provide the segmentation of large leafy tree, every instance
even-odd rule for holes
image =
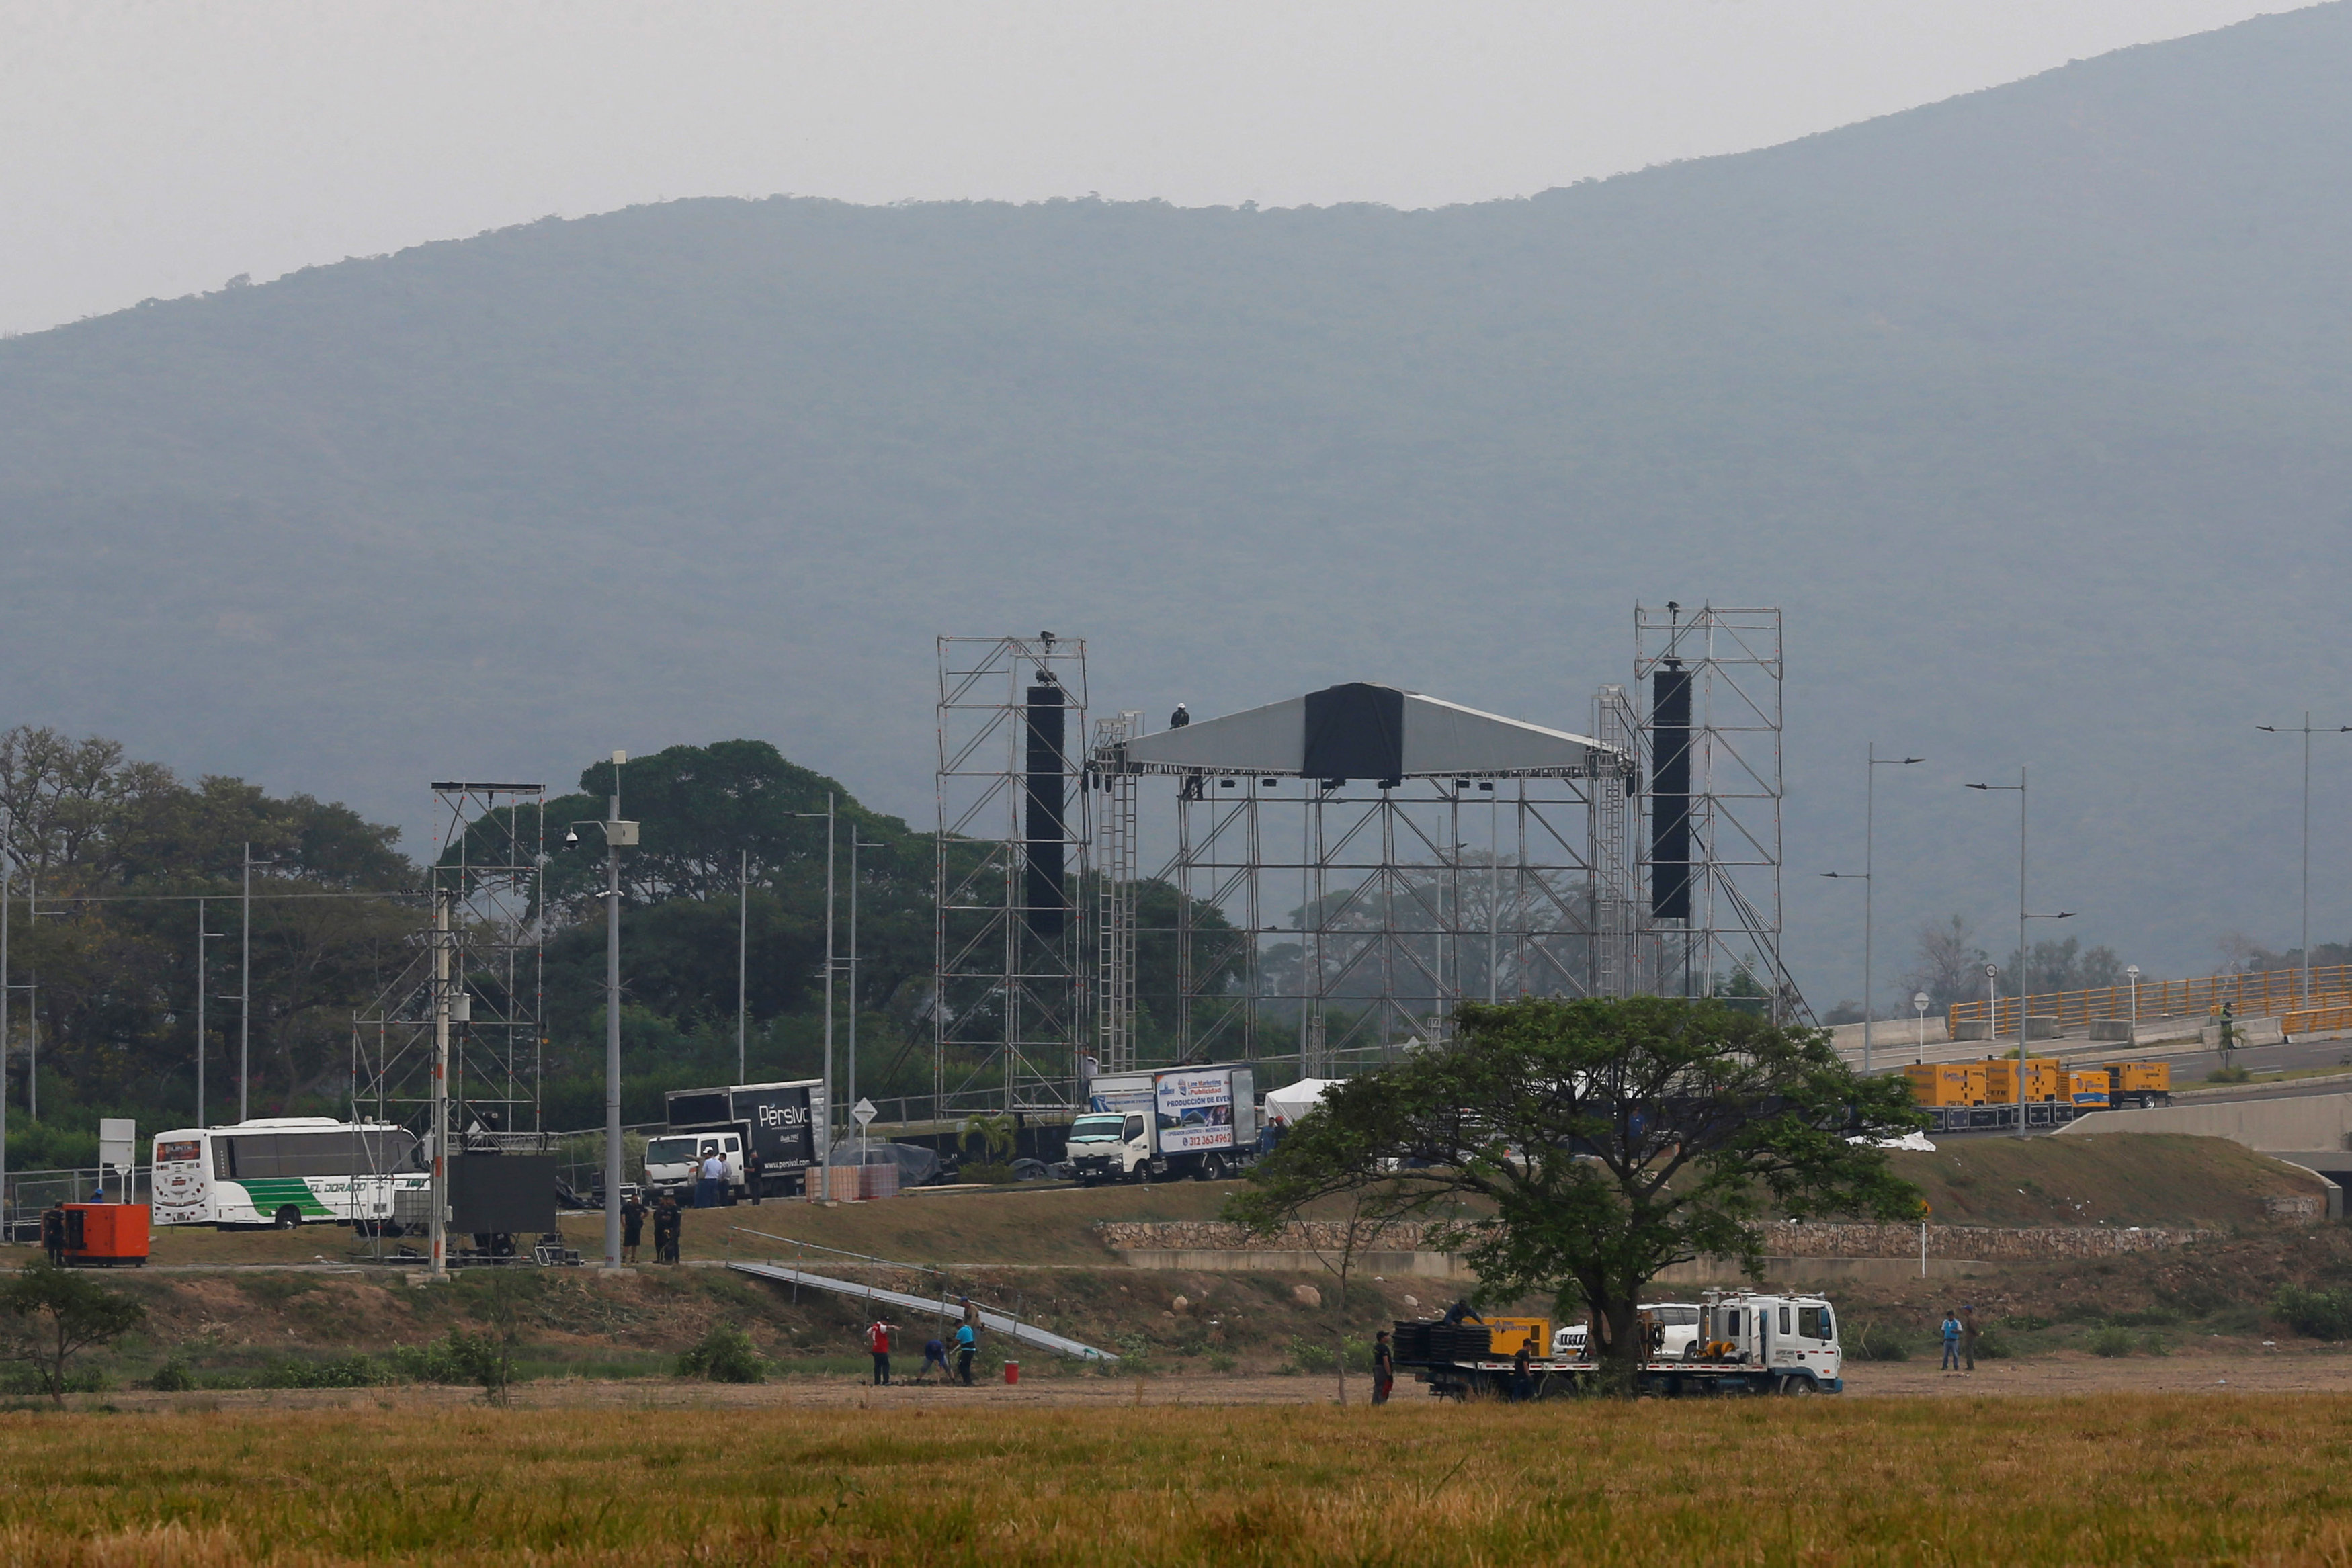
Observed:
[[[1629,1387],[1641,1354],[1634,1317],[1650,1281],[1667,1267],[1705,1256],[1737,1258],[1753,1277],[1761,1266],[1754,1221],[1769,1213],[1906,1218],[1916,1213],[1916,1191],[1893,1175],[1874,1141],[1920,1124],[1902,1079],[1862,1079],[1839,1061],[1821,1030],[1784,1028],[1718,1001],[1639,998],[1619,1001],[1535,999],[1464,1009],[1457,1040],[1339,1085],[1251,1175],[1251,1186],[1230,1206],[1234,1218],[1267,1229],[1318,1204],[1357,1198],[1385,1218],[1436,1218],[1440,1244],[1465,1255],[1490,1301],[1538,1293],[1555,1299],[1563,1315],[1589,1312],[1615,1382]]]

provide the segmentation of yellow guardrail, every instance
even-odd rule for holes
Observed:
[[[2319,1004],[2342,999],[2352,1007],[2352,964],[2313,967],[2306,997],[2301,969],[2277,970],[2179,980],[2141,980],[2137,987],[2137,1017],[2143,1020],[2218,1011],[2226,1002],[2240,1018],[2320,1009]],[[2024,1004],[2027,1018],[2049,1021],[2061,1029],[2107,1019],[2134,1018],[2133,987],[2126,985],[2027,997]],[[1995,1036],[2017,1030],[2019,1000],[2002,996],[1992,1007],[1982,1001],[1958,1002],[1948,1009],[1948,1025],[1982,1024],[1990,1017]]]
[[[2290,1036],[2352,1030],[2352,998],[2331,998],[2326,1000],[2332,1004],[2292,1010],[2280,1014],[2280,1026],[2283,1032]]]

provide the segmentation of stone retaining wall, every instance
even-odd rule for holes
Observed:
[[[2174,1228],[2124,1228],[2108,1227],[2021,1228],[1930,1226],[1927,1236],[1929,1257],[1981,1260],[2039,1260],[2110,1256],[2221,1239],[2221,1231]],[[1095,1228],[1107,1246],[1118,1250],[1182,1251],[1196,1257],[1204,1252],[1338,1252],[1345,1243],[1345,1225],[1329,1222],[1296,1222],[1269,1236],[1252,1237],[1237,1226],[1218,1222],[1102,1221]],[[1917,1226],[1780,1222],[1758,1227],[1760,1251],[1775,1258],[1917,1258],[1920,1239]],[[1430,1225],[1400,1221],[1358,1236],[1358,1251],[1422,1252]]]

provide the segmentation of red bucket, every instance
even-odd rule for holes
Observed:
[[[1008,1385],[1016,1385],[1019,1381],[1019,1363],[1015,1361],[1007,1361],[1004,1364],[1004,1382]]]

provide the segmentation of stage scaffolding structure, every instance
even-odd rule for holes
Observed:
[[[1648,779],[1648,827],[1642,862],[1649,887],[1646,989],[1667,995],[1752,999],[1779,1022],[1812,1023],[1812,1015],[1782,963],[1783,625],[1780,609],[1702,606],[1692,612],[1671,601],[1662,610],[1636,605],[1634,626],[1639,737]]]
[[[1085,642],[1041,632],[1034,637],[940,637],[938,642],[936,913],[933,992],[934,1093],[939,1114],[1068,1111],[1076,1105],[1090,1027],[1095,1029],[1092,930],[1108,915],[1087,904],[1092,834],[1086,776],[1087,686]],[[1133,878],[1129,876],[1127,928],[1132,932]],[[1126,823],[1131,862],[1133,820],[1131,802]]]
[[[1114,740],[1098,732],[1093,772],[1106,803],[1165,779],[1175,806],[1176,850],[1159,874],[1177,894],[1174,929],[1142,936],[1173,940],[1176,994],[1141,999],[1159,1017],[1173,1019],[1175,1040],[1157,1053],[1173,1061],[1295,1062],[1301,1077],[1339,1076],[1451,1036],[1463,1003],[1538,995],[1621,994],[1638,958],[1625,928],[1638,910],[1626,825],[1632,785],[1632,752],[1393,692],[1389,700],[1451,711],[1445,721],[1539,737],[1553,764],[1412,770],[1411,747],[1391,776],[1339,779],[1309,768],[1211,766],[1168,760],[1211,725],[1255,723],[1271,709],[1161,733],[1138,747],[1132,730]],[[1444,762],[1444,747],[1431,745],[1423,760]]]
[[[1123,768],[1107,772],[1088,768],[1088,781],[1095,795],[1095,884],[1096,1023],[1093,1046],[1097,1070],[1106,1073],[1132,1071],[1138,1064],[1138,774]],[[1142,733],[1140,712],[1128,709],[1115,717],[1096,720],[1090,757],[1114,756]]]
[[[541,1141],[541,1075],[545,1040],[543,992],[545,789],[538,784],[447,781],[432,784],[440,846],[427,876],[431,915],[409,941],[411,955],[398,977],[353,1019],[352,1069],[352,1119],[419,1125],[431,1103],[437,995],[446,995],[449,1035],[448,1114],[453,1148],[537,1148]],[[446,977],[436,985],[436,957]]]

